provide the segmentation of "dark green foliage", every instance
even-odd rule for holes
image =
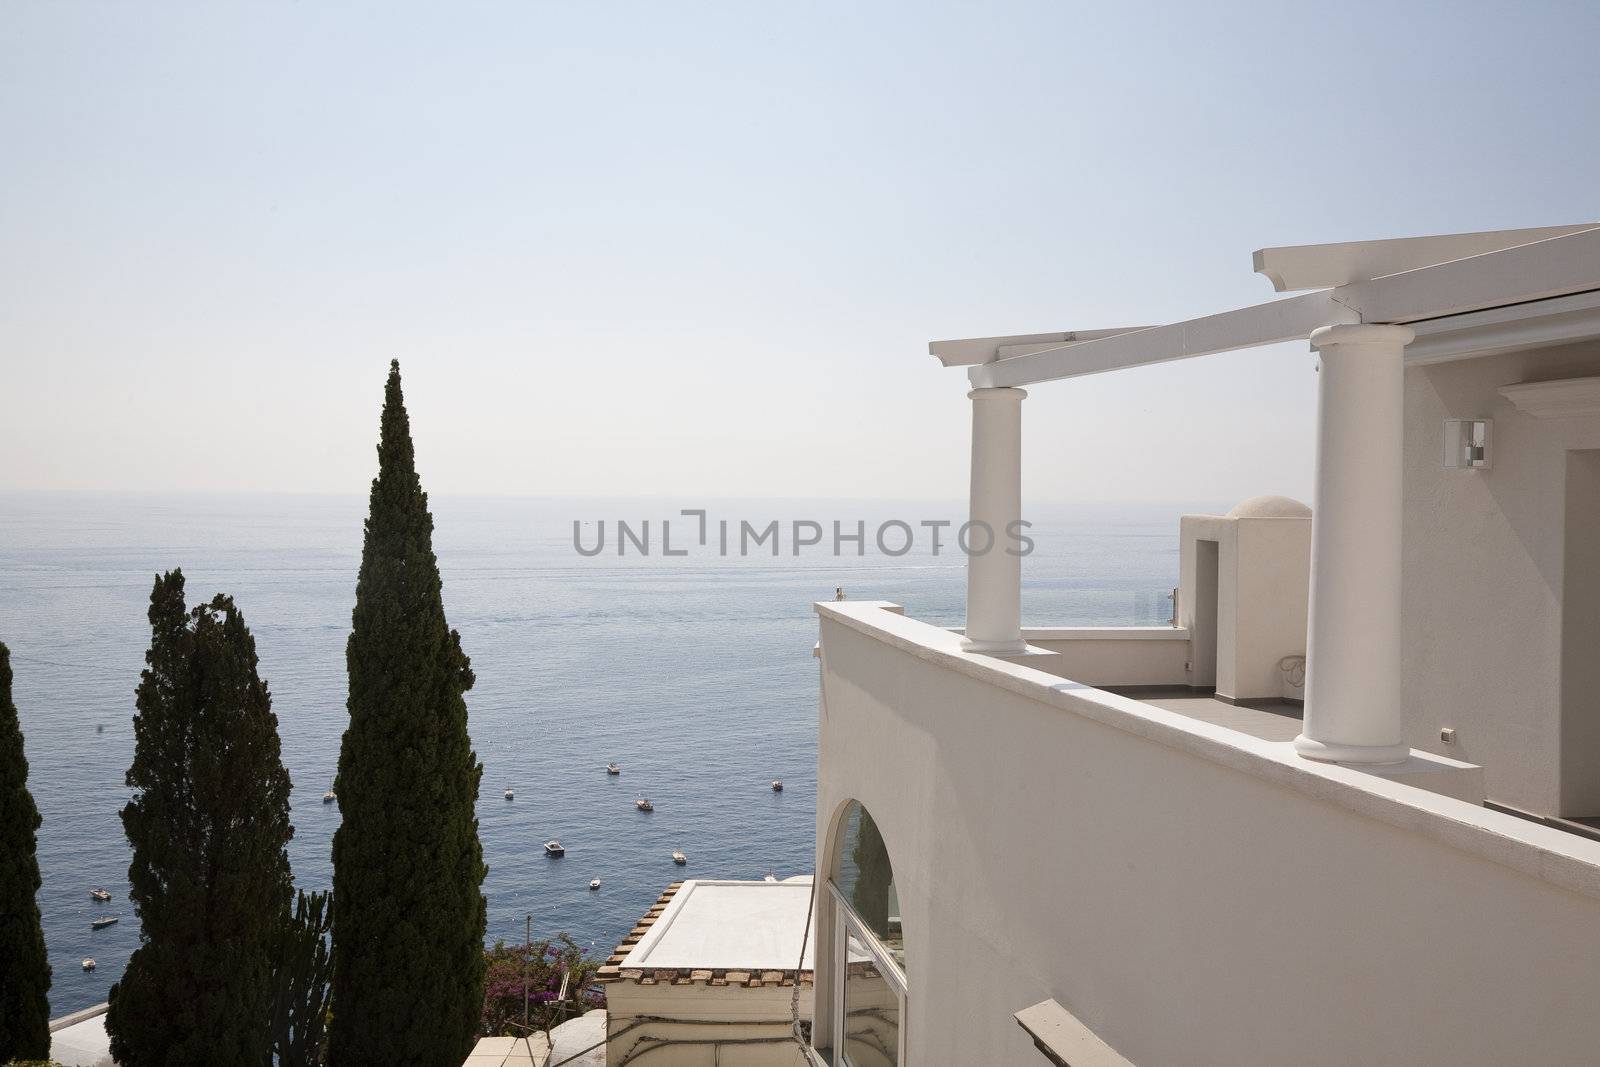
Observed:
[[[123,1067],[206,1065],[264,1065],[270,1062],[273,961],[278,929],[292,897],[286,846],[293,832],[289,819],[290,780],[281,762],[277,725],[266,684],[258,676],[254,642],[231,598],[219,595],[208,604],[185,611],[183,574],[174,571],[155,580],[149,615],[153,636],[136,698],[134,759],[125,780],[137,792],[121,815],[134,857],[129,870],[134,906],[141,920],[141,943],[111,995],[107,1023],[113,1055]]]
[[[867,926],[881,937],[887,936],[889,911],[888,891],[893,876],[885,843],[874,821],[864,808],[859,808],[859,834],[852,856],[859,875],[852,890],[851,905]]]
[[[36,832],[42,821],[27,786],[28,771],[18,713],[12,698],[12,673],[9,649],[0,642],[0,1064],[14,1058],[44,1058],[50,1051],[47,996],[51,976],[36,898],[41,883],[36,854]]]
[[[332,916],[329,893],[309,893],[299,891],[294,913],[285,912],[278,928],[273,983],[275,998],[272,1019],[272,1046],[277,1067],[317,1067],[321,1064],[331,990],[332,962],[328,937]]]
[[[334,838],[334,1012],[329,1035],[330,1062],[340,1067],[370,1064],[458,1067],[474,1044],[483,1006],[486,905],[480,889],[485,873],[475,811],[482,769],[469,742],[464,694],[475,680],[457,634],[446,624],[439,571],[431,545],[432,519],[418,478],[397,363],[391,365],[382,417],[378,474],[373,482],[347,656],[350,720],[344,735],[336,787],[343,821]]]

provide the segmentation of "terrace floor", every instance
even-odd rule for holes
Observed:
[[[1241,706],[1228,703],[1215,697],[1180,687],[1169,690],[1152,691],[1146,688],[1131,690],[1108,687],[1108,691],[1120,693],[1141,701],[1188,717],[1220,726],[1263,740],[1277,742],[1293,741],[1300,732],[1302,724],[1302,706],[1287,702],[1275,702],[1258,706]]]

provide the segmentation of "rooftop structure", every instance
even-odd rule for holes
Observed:
[[[464,1062],[462,1067],[545,1067],[550,1057],[548,1037],[542,1032],[537,1032],[529,1037],[496,1036],[480,1038]]]
[[[65,1067],[109,1067],[112,1063],[109,1036],[105,1028],[105,1016],[109,1004],[102,1003],[51,1021],[50,1025],[51,1041],[50,1060]]]
[[[836,1067],[972,1062],[1177,1065],[1584,1063],[1600,1045],[1600,877],[1600,466],[1600,226],[1576,226],[1260,250],[1254,263],[1278,291],[1314,291],[1170,325],[936,341],[929,349],[944,365],[966,368],[972,403],[971,521],[999,532],[1023,518],[1020,450],[1025,386],[1285,341],[1306,340],[1317,358],[1316,470],[1311,504],[1257,497],[1220,516],[1185,516],[1179,524],[1180,586],[1173,626],[1024,627],[1020,609],[1025,560],[1001,551],[969,556],[966,625],[959,633],[921,622],[893,603],[819,603],[821,668],[815,1061]]]
[[[621,964],[623,969],[726,969],[794,971],[798,963],[803,971],[811,971],[812,948],[805,937],[811,894],[811,878],[800,878],[782,882],[692,880],[682,883],[677,891],[667,895],[667,907],[655,918],[646,915],[646,933],[628,952]]]
[[[648,1064],[691,1065],[724,1062],[755,1066],[806,1064],[806,1054],[795,1036],[797,1022],[808,1029],[812,1011],[812,950],[807,931],[813,887],[809,876],[780,882],[691,880],[671,885],[641,919],[599,973],[607,988],[607,1063],[617,1066],[649,1053]]]

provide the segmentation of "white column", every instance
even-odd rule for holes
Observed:
[[[1365,764],[1398,763],[1408,758],[1401,717],[1401,572],[1403,424],[1403,351],[1414,335],[1410,327],[1348,323],[1320,328],[1310,335],[1311,346],[1320,353],[1307,667],[1303,731],[1293,744],[1301,755],[1318,760]]]
[[[964,649],[989,654],[1022,652],[1026,646],[1021,636],[1020,613],[1021,557],[1016,551],[1017,543],[1010,535],[1011,524],[1021,518],[1021,402],[1027,394],[1019,388],[979,388],[968,394],[973,403],[970,520],[963,540],[968,552],[968,579]]]

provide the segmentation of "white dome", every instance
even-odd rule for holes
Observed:
[[[1304,504],[1291,498],[1275,495],[1263,495],[1250,498],[1234,506],[1227,514],[1229,518],[1260,518],[1311,517],[1312,510]]]

